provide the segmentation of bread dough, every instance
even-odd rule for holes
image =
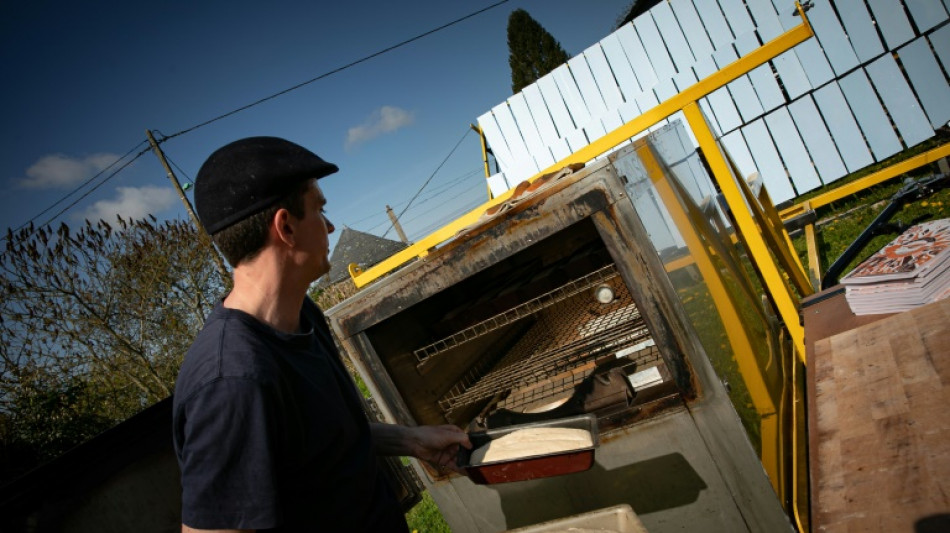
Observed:
[[[477,464],[509,460],[534,456],[552,454],[591,447],[593,443],[590,432],[582,429],[568,428],[546,428],[542,427],[516,430],[490,442],[478,448],[472,453],[470,464]]]

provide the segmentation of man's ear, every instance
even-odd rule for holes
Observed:
[[[278,242],[282,242],[291,247],[295,245],[296,218],[291,215],[287,209],[283,208],[277,210],[271,221],[270,227],[270,231],[272,235]]]

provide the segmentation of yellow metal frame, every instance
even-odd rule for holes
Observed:
[[[944,157],[950,156],[950,141],[930,150],[889,166],[862,178],[846,184],[778,212],[778,217],[784,221],[812,212],[816,209],[904,174],[919,167],[935,162]],[[806,240],[810,279],[812,284],[817,290],[821,285],[821,259],[817,239],[817,232],[814,222],[808,222],[803,228]]]
[[[746,194],[741,187],[745,181],[734,177],[730,166],[720,149],[698,105],[694,101],[682,110],[712,171],[714,177],[731,210],[738,229],[762,277],[776,307],[788,330],[798,354],[804,360],[805,355],[804,342],[804,331],[799,319],[798,299],[786,282],[785,275],[770,251],[771,249],[765,235],[769,233],[768,228],[757,223],[756,219],[746,206]],[[770,234],[769,241],[776,243],[778,239]]]
[[[805,213],[810,210],[814,210],[873,186],[945,157],[950,156],[950,142],[912,157],[820,195],[780,211],[779,215],[782,220],[788,220]]]
[[[789,333],[798,360],[792,357],[792,364],[804,363],[804,332],[798,316],[799,298],[812,290],[800,261],[790,247],[790,240],[767,196],[754,197],[742,178],[737,178],[718,145],[697,104],[698,100],[813,36],[813,32],[802,8],[797,5],[802,23],[732,63],[528,179],[529,182],[574,163],[586,163],[641,133],[661,120],[679,111],[683,112],[703,151],[732,214],[739,232]],[[722,286],[716,286],[717,275],[708,271],[714,266],[707,263],[704,252],[693,254],[705,278],[711,281],[717,307],[727,325],[727,334],[735,349],[740,371],[756,398],[756,408],[763,416],[762,461],[778,494],[786,501],[789,475],[792,488],[790,513],[800,531],[806,531],[807,521],[803,523],[798,499],[799,473],[795,468],[787,469],[786,439],[782,429],[788,423],[802,423],[800,419],[786,420],[787,409],[780,408],[775,416],[769,416],[769,410],[774,413],[775,401],[769,394],[767,384],[741,321]],[[362,287],[417,257],[424,259],[432,249],[454,236],[462,229],[476,222],[485,211],[508,200],[515,193],[513,189],[492,199],[373,267],[363,271],[351,271],[355,286]],[[694,231],[682,231],[691,249],[704,246]],[[798,457],[796,433],[800,428],[795,427],[790,441],[792,458]],[[789,278],[798,290],[797,295],[788,284]],[[487,164],[487,148],[483,145],[483,156]],[[798,390],[792,392],[793,404],[798,395]],[[684,219],[677,222],[688,225],[689,221]],[[664,194],[675,194],[671,189]]]
[[[475,131],[479,136],[480,143],[484,167],[485,177],[488,178],[491,176],[488,158],[488,153],[487,142],[483,130],[479,127],[473,124],[470,124],[471,129]],[[492,199],[492,193],[489,185],[488,188],[488,198]]]
[[[675,181],[667,179],[662,165],[648,144],[637,148],[637,154],[663,203],[684,241],[704,280],[721,319],[754,408],[760,419],[761,440],[772,445],[762,445],[762,463],[777,494],[784,500],[786,496],[784,458],[781,434],[781,420],[777,408],[781,394],[775,395],[769,391],[774,388],[781,388],[781,384],[767,378],[766,365],[760,364],[745,321],[741,316],[734,295],[728,288],[722,272],[713,261],[714,256],[724,260],[730,255],[721,246],[707,220],[692,215],[683,206],[691,201],[687,193],[681,189]],[[697,205],[693,213],[700,212]]]
[[[572,163],[586,163],[645,130],[659,121],[666,118],[698,100],[813,36],[811,28],[800,6],[799,7],[803,22],[741,58],[640,115],[636,118],[598,139],[564,159],[538,173],[526,181],[532,181],[545,174],[556,171]],[[376,265],[353,277],[356,287],[362,287],[417,257],[425,257],[432,248],[453,237],[459,230],[474,223],[486,209],[502,203],[511,197],[514,191],[509,190],[464,215]]]

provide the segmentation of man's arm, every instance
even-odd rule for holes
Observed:
[[[380,423],[370,424],[375,450],[378,455],[395,456],[412,456],[426,461],[436,467],[461,472],[456,465],[456,458],[460,445],[471,449],[471,444],[466,433],[455,425],[417,426],[412,427]]]

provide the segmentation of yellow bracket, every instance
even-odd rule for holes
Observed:
[[[817,288],[821,287],[821,256],[818,244],[815,224],[813,221],[806,224],[804,228],[809,266],[810,277],[813,287]],[[805,212],[811,211],[810,203],[806,201],[803,204],[805,208]]]
[[[479,136],[486,180],[491,176],[488,158],[488,151],[486,139],[483,130],[479,127],[473,124],[470,124],[470,128],[476,132]],[[488,198],[492,199],[492,194],[490,186],[487,186],[488,190]]]
[[[683,111],[713,173],[715,179],[736,221],[737,228],[763,278],[766,288],[770,294],[801,358],[805,358],[804,339],[804,331],[799,320],[798,300],[788,286],[781,270],[770,252],[770,248],[754,217],[747,207],[745,201],[745,194],[740,184],[744,185],[744,179],[736,179],[725,157],[719,147],[701,111],[696,103],[690,103]],[[783,248],[779,245],[776,250]]]
[[[780,211],[779,215],[782,220],[789,220],[810,210],[814,210],[873,186],[950,155],[950,142],[907,159],[837,188]]]
[[[586,163],[642,132],[653,125],[700,99],[813,36],[813,32],[803,10],[798,6],[803,22],[737,60],[649,110],[562,160],[536,174],[526,181],[532,181],[545,174],[559,170],[572,163]],[[486,209],[504,202],[514,193],[512,189],[467,213],[410,246],[353,278],[355,285],[361,287],[386,274],[416,257],[423,257],[432,248],[451,238],[460,230],[474,223]]]
[[[732,292],[728,287],[723,270],[712,259],[718,256],[720,261],[726,260],[729,254],[718,248],[720,244],[708,221],[698,216],[700,209],[692,203],[688,195],[674,179],[668,179],[662,163],[655,155],[649,144],[637,148],[637,154],[645,170],[684,241],[701,274],[721,320],[741,374],[746,385],[755,410],[761,419],[760,426],[762,438],[762,462],[777,493],[784,498],[782,455],[779,451],[780,446],[772,445],[780,442],[780,417],[776,416],[777,412],[778,395],[770,392],[771,388],[782,385],[768,375],[767,365],[759,362],[754,344]]]

